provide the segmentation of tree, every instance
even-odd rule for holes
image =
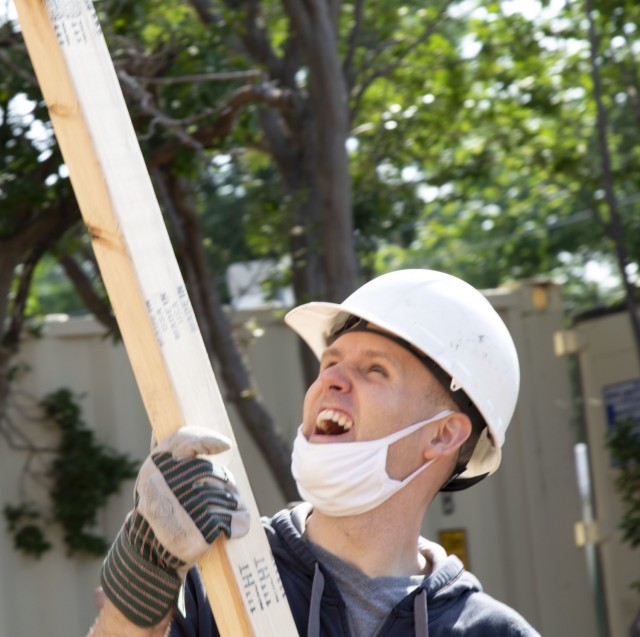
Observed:
[[[481,286],[492,286],[504,279],[558,273],[566,279],[581,261],[616,261],[603,194],[599,145],[595,126],[596,102],[592,98],[588,35],[584,25],[584,7],[570,4],[546,17],[527,18],[498,3],[485,3],[470,14],[466,32],[468,59],[456,65],[457,82],[448,84],[458,89],[458,104],[451,100],[452,91],[430,90],[425,97],[434,116],[428,125],[416,126],[415,115],[411,124],[422,136],[409,135],[399,122],[399,142],[416,151],[415,183],[426,199],[425,214],[414,229],[416,239],[408,253],[392,243],[378,253],[379,266],[426,263],[458,273]],[[598,25],[605,35],[601,48],[604,103],[611,123],[609,137],[613,146],[614,172],[631,268],[637,269],[637,210],[632,207],[637,197],[637,109],[634,104],[638,81],[632,71],[637,9],[628,3],[603,3],[598,14]],[[436,122],[446,122],[446,133],[442,133]],[[402,105],[402,113],[418,104]],[[446,140],[441,147],[435,131]]]
[[[603,102],[599,55],[599,39],[595,24],[593,4],[592,0],[585,0],[585,8],[589,25],[589,38],[591,49],[591,69],[594,98],[596,105],[598,138],[600,151],[603,186],[608,209],[608,221],[603,223],[614,244],[621,277],[625,291],[625,297],[636,345],[636,351],[640,363],[640,317],[638,313],[634,291],[626,270],[629,264],[623,232],[612,169],[608,133],[608,121],[607,112]]]
[[[67,182],[59,178],[60,156],[46,139],[36,142],[33,137],[37,124],[46,121],[46,109],[39,101],[37,84],[28,70],[28,64],[24,50],[17,43],[17,35],[5,23],[0,38],[4,45],[0,51],[5,68],[17,71],[3,75],[0,87],[0,196],[0,317],[8,319],[0,322],[0,417],[3,413],[11,359],[19,343],[32,279],[38,262],[49,250],[53,250],[61,237],[79,218],[77,205]]]
[[[344,2],[276,0],[147,0],[139,3],[103,2],[97,8],[209,353],[220,361],[226,393],[265,452],[288,497],[296,497],[288,471],[288,447],[251,390],[249,376],[229,331],[223,273],[231,259],[290,258],[290,279],[298,301],[343,298],[363,276],[411,264],[445,269],[485,288],[507,279],[562,272],[612,252],[597,222],[602,202],[594,123],[595,105],[587,96],[590,70],[582,14],[571,5],[551,17],[528,18],[497,2],[386,3],[379,0]],[[19,101],[32,105],[31,127],[47,121],[15,24],[5,21],[0,30],[0,60],[10,72],[0,77],[7,181],[0,184],[0,236],[10,238],[24,216],[14,216],[18,201],[27,206],[33,219],[53,205],[78,219],[63,167],[51,139],[36,142],[25,119],[18,127],[9,115]],[[602,81],[613,141],[613,170],[622,205],[637,196],[637,84],[633,61],[636,9],[630,1],[598,6],[603,49]],[[33,263],[46,253],[73,281],[77,297],[108,323],[110,317],[84,234],[75,228],[47,244]],[[25,250],[0,268],[15,292],[0,296],[10,301],[13,314],[23,316],[30,277],[19,283],[30,253]],[[630,263],[638,263],[637,210],[628,204],[624,218]],[[316,363],[305,349],[307,380],[314,375]],[[32,175],[29,189],[18,175]],[[19,334],[20,323],[6,334]]]
[[[393,11],[385,10],[378,24],[363,13],[363,4],[348,5],[355,18],[345,27],[344,70],[339,56],[341,28],[339,7],[330,3],[284,3],[284,13],[274,11],[278,5],[248,1],[237,3],[159,3],[106,5],[103,9],[116,67],[151,169],[209,352],[218,358],[228,395],[267,455],[288,497],[293,497],[292,484],[282,461],[289,455],[250,387],[250,382],[232,338],[217,288],[202,283],[215,280],[200,235],[202,202],[197,195],[200,184],[211,182],[211,153],[227,146],[248,163],[260,162],[259,154],[267,154],[279,172],[279,187],[287,204],[280,209],[279,226],[288,228],[287,251],[292,257],[292,282],[298,299],[316,298],[341,299],[357,285],[358,267],[353,244],[350,177],[347,167],[346,138],[364,92],[379,75],[391,56],[402,59],[435,32],[429,15],[418,26],[418,35],[394,41]],[[85,276],[92,261],[74,262],[75,255],[65,254],[62,262],[87,301],[93,297]],[[360,31],[370,40],[383,34],[391,39],[378,50],[381,67],[366,67]],[[223,74],[200,73],[195,83],[189,69],[204,62],[225,67]],[[216,81],[230,78],[252,78],[248,84],[221,94]],[[4,27],[14,48],[18,47],[15,30],[9,22]],[[356,72],[365,70],[371,75],[360,78]],[[348,94],[355,95],[350,109]]]

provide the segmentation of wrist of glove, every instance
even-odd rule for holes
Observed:
[[[198,456],[219,453],[230,448],[227,440],[207,429],[184,427],[160,443],[143,463],[137,479],[134,496],[134,508],[127,518],[104,562],[101,573],[101,583],[107,597],[133,623],[145,627],[156,625],[175,607],[182,580],[220,534],[230,537],[240,537],[249,531],[249,514],[238,495],[232,476],[221,466]]]

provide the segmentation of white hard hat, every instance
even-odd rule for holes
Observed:
[[[453,397],[462,389],[487,424],[465,469],[456,479],[458,489],[469,486],[498,468],[506,431],[514,412],[518,394],[520,373],[516,349],[507,327],[484,295],[467,283],[451,275],[426,269],[407,269],[384,274],[368,282],[348,297],[343,303],[313,302],[302,305],[290,311],[285,318],[286,323],[304,339],[319,359],[322,355],[330,335],[352,315],[370,322],[399,337],[434,361],[451,378],[450,387]]]

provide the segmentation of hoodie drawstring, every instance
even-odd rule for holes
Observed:
[[[414,599],[414,613],[415,633],[415,637],[429,637],[428,622],[427,592],[424,588]]]
[[[315,565],[315,572],[312,585],[307,633],[307,637],[320,637],[320,605],[325,583],[325,579],[317,562]]]
[[[317,562],[316,564],[311,593],[307,631],[307,637],[320,637],[320,606],[325,584],[325,578]],[[414,611],[415,637],[429,637],[428,621],[427,592],[424,588],[414,599]]]

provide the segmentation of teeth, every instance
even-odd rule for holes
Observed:
[[[318,415],[316,425],[323,431],[328,431],[328,423],[331,422],[336,424],[346,431],[349,431],[353,425],[353,421],[343,414],[331,409],[327,409],[321,411]]]

